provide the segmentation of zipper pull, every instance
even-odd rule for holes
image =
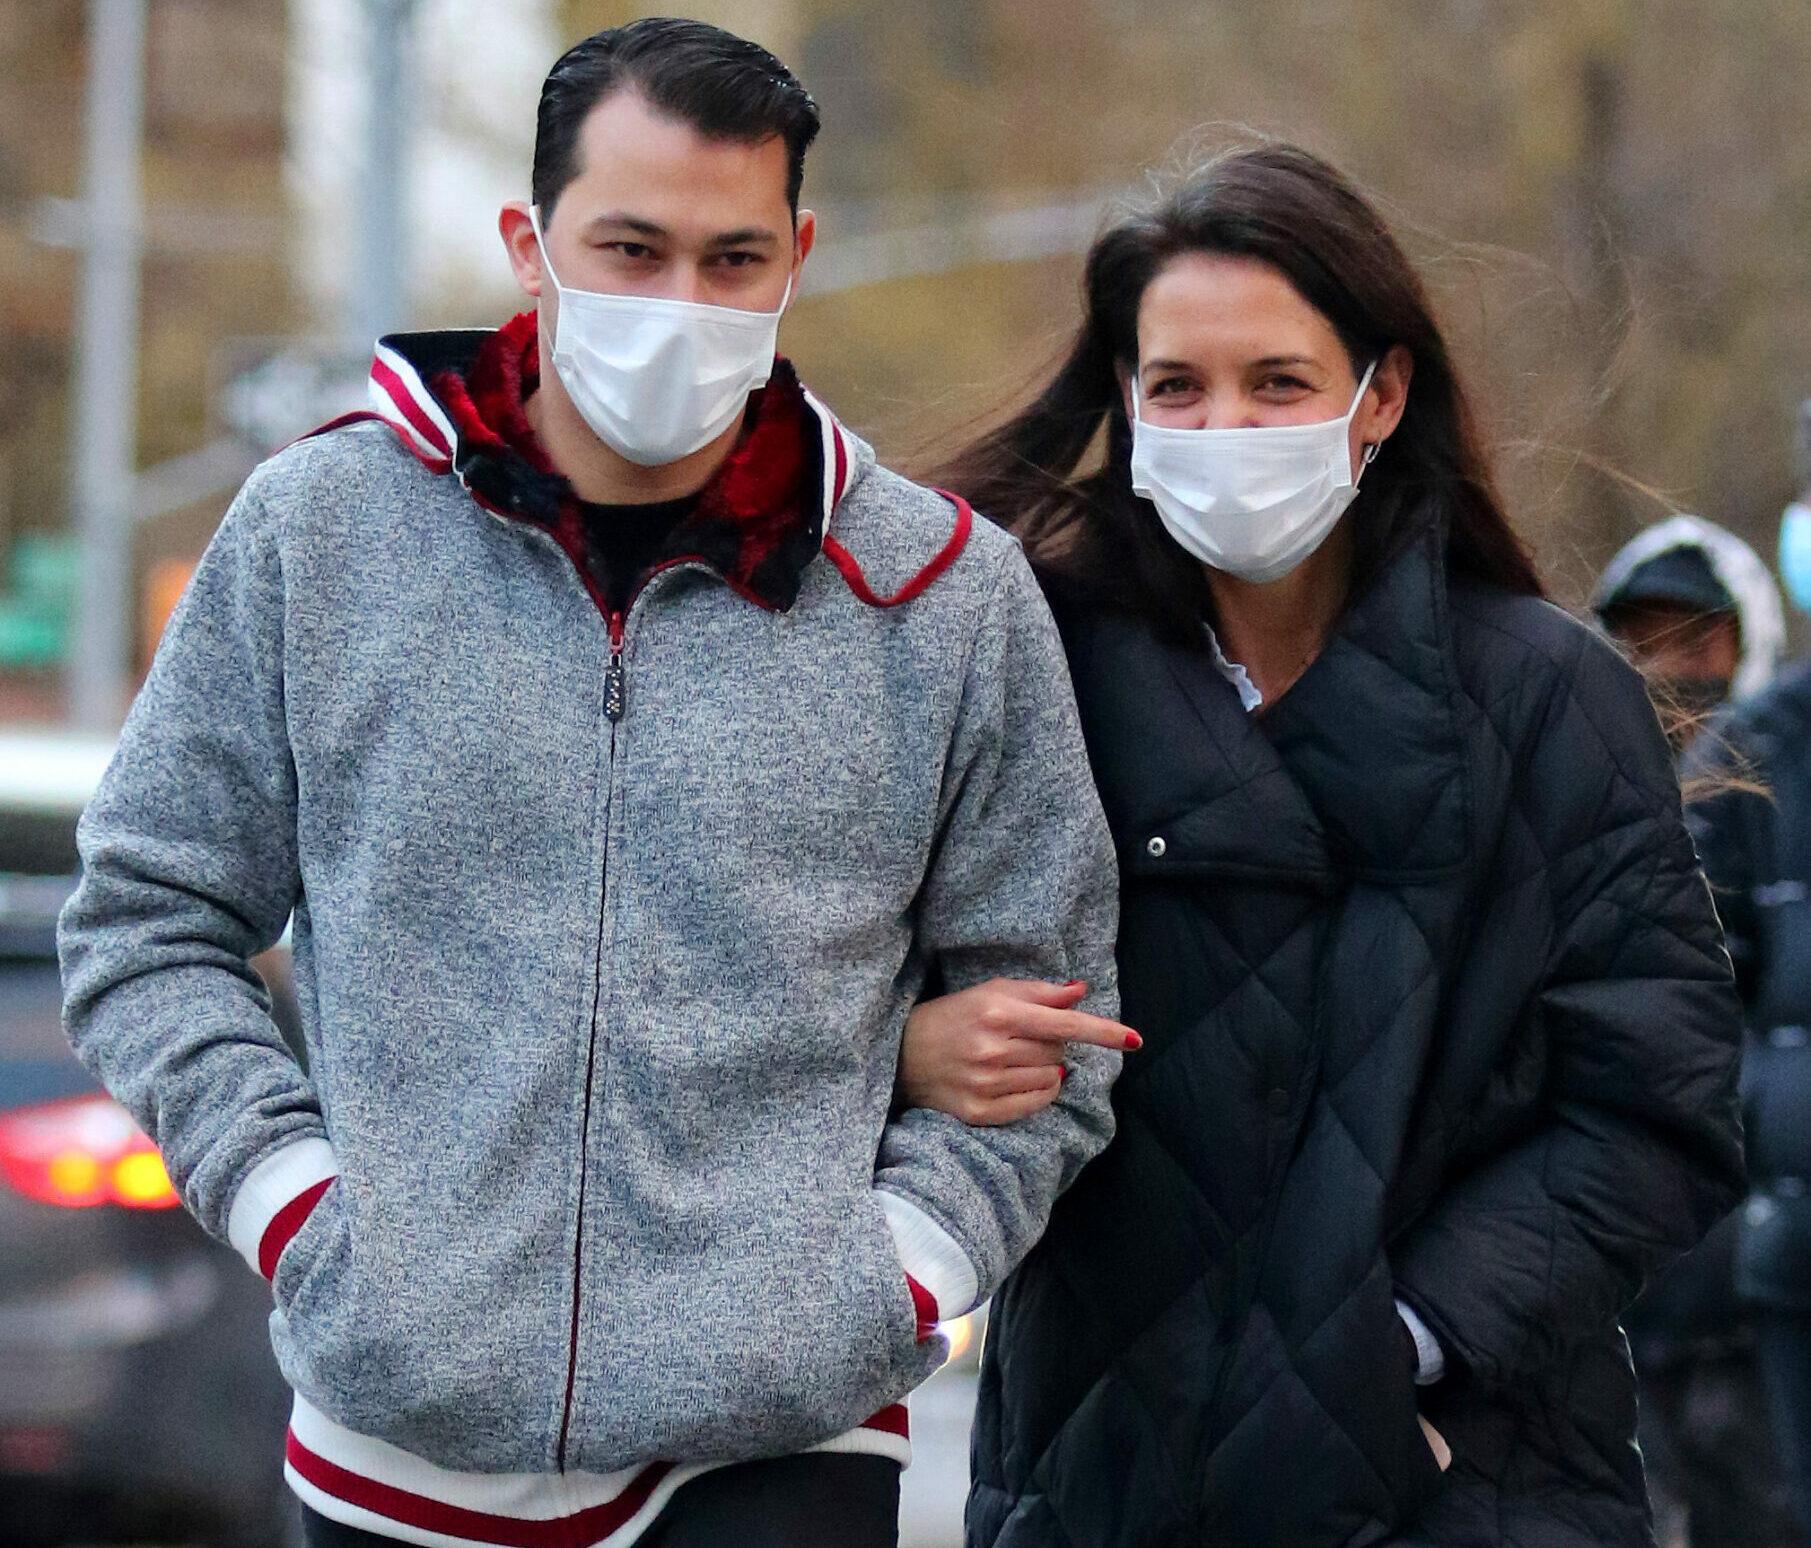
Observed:
[[[624,712],[626,687],[625,675],[620,652],[614,652],[611,658],[606,678],[605,711],[608,720],[613,724],[621,721]]]
[[[621,721],[624,713],[626,700],[626,676],[623,665],[623,641],[624,619],[618,612],[609,618],[609,631],[612,654],[606,676],[605,693],[605,711],[607,718],[613,725]]]

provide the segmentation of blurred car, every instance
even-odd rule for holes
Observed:
[[[75,822],[112,754],[111,742],[62,734],[0,732],[0,1543],[11,1548],[61,1548],[64,1544],[204,1545],[208,1548],[271,1548],[294,1540],[294,1508],[280,1475],[288,1396],[268,1346],[269,1290],[232,1251],[210,1240],[182,1209],[154,1145],[76,1062],[62,1034],[54,922],[78,878]],[[296,1023],[284,949],[259,961],[293,1043]]]

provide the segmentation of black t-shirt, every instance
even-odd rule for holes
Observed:
[[[598,504],[580,501],[578,507],[586,535],[587,562],[592,578],[605,594],[612,612],[624,612],[649,567],[655,562],[675,527],[696,508],[697,494],[674,500],[647,504]]]

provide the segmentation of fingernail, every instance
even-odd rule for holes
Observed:
[[[1060,1081],[1066,1081],[1070,1073],[1068,1065],[1059,1065],[1060,1073]]]
[[[1064,987],[1069,988],[1086,988],[1085,981],[1080,979],[1069,980]]]
[[[1135,1032],[1129,1032],[1124,1045],[1127,1051],[1135,1051],[1143,1047],[1143,1038]]]

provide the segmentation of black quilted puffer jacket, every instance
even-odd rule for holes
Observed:
[[[1124,890],[1119,958],[1125,1018],[1146,1037],[1117,1087],[1118,1137],[1059,1204],[1045,1238],[995,1301],[974,1443],[969,1548],[1312,1548],[1379,1544],[1599,1548],[1652,1542],[1635,1431],[1635,1383],[1618,1319],[1649,1273],[1697,1240],[1740,1197],[1742,1168],[1736,1085],[1741,1016],[1708,892],[1683,825],[1669,750],[1637,676],[1601,639],[1547,603],[1445,579],[1441,538],[1429,533],[1404,552],[1352,607],[1324,653],[1285,697],[1254,720],[1205,653],[1164,645],[1140,621],[1059,607],[1098,784],[1119,846]],[[1394,1300],[1410,1304],[1444,1346],[1448,1376],[1417,1390]],[[1443,1477],[1417,1427],[1417,1401],[1456,1456]]]

